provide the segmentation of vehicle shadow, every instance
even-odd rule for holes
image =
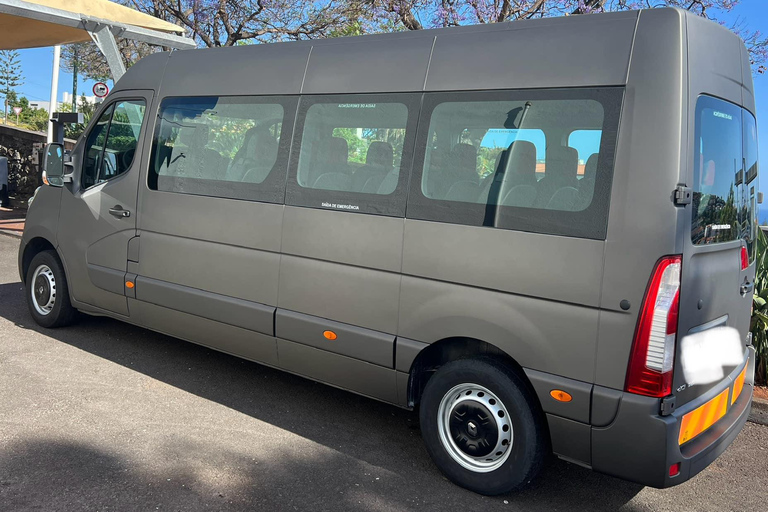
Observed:
[[[416,414],[154,332],[106,318],[82,316],[74,326],[49,331],[36,325],[27,311],[21,282],[0,284],[0,316],[20,328],[32,330],[175,387],[283,429],[337,451],[333,456],[298,458],[293,454],[273,458],[281,461],[280,467],[253,467],[236,453],[221,454],[224,466],[239,468],[242,481],[238,501],[228,504],[220,496],[207,494],[204,488],[164,491],[164,481],[147,468],[136,468],[114,453],[57,439],[21,442],[0,447],[0,500],[19,504],[14,510],[38,502],[38,498],[71,495],[60,509],[80,508],[76,489],[85,497],[101,489],[108,495],[118,485],[124,489],[153,489],[151,498],[180,510],[199,508],[229,509],[257,504],[283,509],[288,500],[301,496],[305,501],[294,505],[300,509],[372,508],[378,511],[436,507],[436,497],[452,509],[473,510],[482,507],[504,506],[504,500],[520,510],[632,510],[631,500],[643,487],[560,461],[551,461],[541,477],[520,493],[487,499],[450,484],[432,464],[422,444]],[[334,475],[339,486],[355,484],[362,470],[349,467],[350,457],[361,467],[377,466],[400,476],[398,488],[361,489],[356,496],[343,496],[351,501],[341,503],[338,486],[302,484],[290,498],[273,496],[272,489],[284,489],[300,475],[320,472]],[[92,509],[98,501],[87,502]]]

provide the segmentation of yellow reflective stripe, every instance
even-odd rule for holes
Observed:
[[[731,405],[733,405],[740,395],[743,389],[748,364],[747,364],[735,381],[732,398],[731,401]]]
[[[680,446],[705,431],[725,415],[727,410],[728,402],[729,389],[727,388],[720,394],[703,405],[683,416],[680,429],[679,440]]]

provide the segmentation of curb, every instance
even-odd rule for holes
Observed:
[[[0,230],[0,235],[2,235],[15,238],[17,239],[21,239],[22,238],[22,234],[5,230]]]
[[[768,426],[768,400],[753,397],[751,409],[748,420],[754,423],[762,425]]]

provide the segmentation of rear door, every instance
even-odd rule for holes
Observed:
[[[696,398],[719,383],[740,364],[741,358],[735,354],[743,354],[748,332],[752,297],[751,286],[754,280],[756,235],[755,200],[757,181],[756,132],[754,117],[737,105],[709,96],[700,96],[696,104],[693,166],[692,201],[690,205],[691,230],[683,235],[689,240],[684,245],[677,355],[675,365],[674,391],[677,396],[677,406]],[[708,371],[696,364],[697,372],[691,362],[698,357]]]

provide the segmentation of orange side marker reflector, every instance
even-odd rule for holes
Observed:
[[[329,340],[333,340],[337,339],[337,335],[335,332],[328,330],[327,330],[323,332],[324,337]]]
[[[572,396],[568,393],[562,390],[556,389],[549,392],[551,397],[558,401],[563,402],[569,402],[572,400]]]
[[[702,433],[708,429],[726,414],[728,403],[728,395],[730,390],[727,388],[718,395],[703,405],[684,415],[681,423],[679,437],[679,444],[681,445]]]
[[[134,288],[134,283],[130,281],[126,281],[125,286],[130,289]]]
[[[747,369],[748,365],[747,364],[735,381],[733,393],[731,401],[731,405],[733,405],[740,395],[743,389]]]

